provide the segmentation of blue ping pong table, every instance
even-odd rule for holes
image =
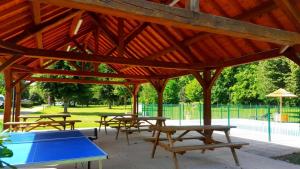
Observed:
[[[102,169],[102,160],[107,158],[107,153],[102,150],[79,131],[75,130],[71,131],[59,131],[39,132],[17,133],[7,133],[9,137],[8,136],[8,141],[3,144],[8,148],[13,151],[13,157],[9,158],[2,158],[1,160],[11,165],[18,167],[24,167],[40,165],[61,164],[73,163],[82,162],[99,161],[99,169]]]

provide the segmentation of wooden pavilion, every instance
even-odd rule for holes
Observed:
[[[156,90],[158,95],[158,116],[162,116],[163,92],[168,79],[189,74],[194,75],[204,89],[204,124],[211,124],[211,88],[224,67],[234,66],[285,55],[300,66],[300,0],[295,0],[0,0],[0,71],[4,73],[6,94],[5,99],[4,122],[17,121],[20,113],[20,95],[25,86],[21,86],[21,81],[31,82],[51,82],[97,84],[115,84],[128,86],[134,99],[134,113],[136,113],[138,88],[141,83],[150,82]],[[85,77],[95,77],[95,80],[77,79],[68,79],[33,77],[36,74],[63,75]],[[48,67],[60,60],[64,60],[75,69],[70,71],[49,69]],[[117,73],[98,73],[98,67],[102,62],[108,65]],[[15,116],[11,117],[13,88],[16,92]],[[100,81],[98,77],[121,78],[117,81]],[[93,67],[86,69],[85,63],[92,63]],[[80,50],[73,51],[69,49],[75,47]]]

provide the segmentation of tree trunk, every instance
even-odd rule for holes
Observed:
[[[68,113],[68,105],[69,103],[67,98],[62,99],[64,100],[64,113]]]
[[[111,101],[108,102],[109,108],[110,109],[112,109],[112,105]]]

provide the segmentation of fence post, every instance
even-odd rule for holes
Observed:
[[[240,117],[240,109],[239,104],[237,104],[237,108],[238,120]]]
[[[181,111],[182,107],[181,109],[181,104],[179,104],[179,126],[181,126]]]
[[[223,119],[223,105],[221,103],[221,119]]]
[[[199,104],[199,113],[200,125],[202,125],[202,119],[201,108],[202,106],[200,102]]]
[[[228,118],[227,116],[228,122],[228,126],[230,126],[230,118],[231,114],[230,109],[230,104],[228,104],[227,107],[227,114]]]
[[[271,142],[271,117],[270,110],[270,106],[268,106],[268,141]]]
[[[256,105],[255,118],[257,121],[258,119],[258,108],[256,103]]]

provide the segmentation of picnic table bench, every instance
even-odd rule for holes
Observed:
[[[248,143],[242,142],[232,142],[230,137],[229,132],[231,128],[235,128],[235,126],[210,125],[209,125],[203,126],[151,126],[152,129],[157,131],[156,137],[147,139],[149,141],[153,142],[153,147],[151,157],[154,158],[155,152],[158,145],[162,147],[166,150],[172,153],[176,169],[179,169],[179,166],[176,154],[180,154],[182,155],[188,151],[199,150],[203,153],[207,150],[213,150],[217,148],[221,148],[226,147],[230,148],[234,159],[237,166],[239,166],[239,162],[235,149],[238,149],[245,145],[248,145]],[[224,132],[227,142],[223,142],[213,139],[212,135],[214,131],[219,131]],[[203,144],[191,145],[181,145],[174,144],[178,141],[182,142],[188,139],[193,139],[200,140]],[[186,137],[186,134],[194,130],[199,136]],[[165,138],[160,137],[161,133],[165,133],[167,137]],[[174,136],[175,132],[182,132],[179,136]]]
[[[71,115],[66,113],[62,114],[49,114],[33,115],[21,115],[18,117],[24,121],[22,122],[26,122],[28,118],[29,119],[35,119],[35,121],[40,121],[45,119],[53,121],[56,121],[55,117],[56,118],[62,118],[64,122],[65,120],[66,122],[66,118],[69,117],[71,117]],[[64,128],[65,130],[65,125]]]
[[[107,126],[111,126],[118,125],[118,120],[117,122],[116,118],[128,116],[133,116],[133,114],[119,113],[99,113],[98,115],[100,116],[100,120],[97,120],[94,122],[99,123],[99,132],[100,134],[101,127],[103,124],[105,131],[106,135],[107,133]],[[110,119],[107,118],[110,117]]]
[[[77,122],[81,122],[81,120],[66,120],[64,121],[43,121],[25,122],[6,122],[5,125],[9,126],[9,131],[13,131],[15,132],[21,130],[21,131],[25,131],[27,132],[32,130],[38,127],[52,127],[59,130],[65,130],[67,125],[69,125],[71,130],[74,130],[75,128],[75,123]],[[60,128],[61,127],[63,128]]]
[[[118,136],[120,131],[125,132],[126,136],[127,143],[129,146],[129,137],[128,135],[134,132],[148,131],[151,132],[152,130],[153,134],[152,134],[154,137],[155,132],[156,131],[148,127],[152,126],[157,126],[164,125],[165,127],[165,122],[167,118],[163,117],[124,117],[120,118],[117,118],[115,119],[119,121],[117,129],[116,139],[118,139]],[[148,128],[140,128],[142,127],[146,127]],[[151,122],[154,121],[155,121],[155,123]],[[145,123],[147,124],[142,124]]]

